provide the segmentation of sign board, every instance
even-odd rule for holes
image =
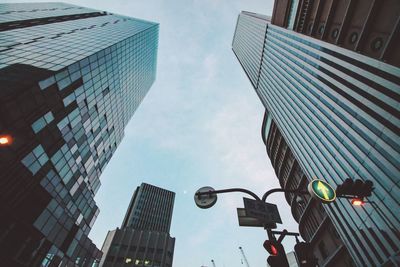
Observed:
[[[246,211],[244,208],[237,208],[237,214],[238,218],[239,226],[256,227],[265,227],[265,226],[270,229],[274,229],[278,227],[276,225],[275,223],[271,223],[267,224],[263,223],[263,222],[256,218],[247,216]]]
[[[259,219],[262,223],[266,224],[275,223],[282,223],[278,209],[276,205],[274,204],[264,202],[260,200],[256,200],[247,198],[243,198],[244,202],[245,211],[247,216]]]
[[[206,186],[208,187],[203,187],[196,191],[195,195],[194,196],[194,200],[196,204],[199,208],[206,209],[212,207],[217,201],[217,196],[218,195],[210,193],[213,191],[215,191],[214,188],[210,187]],[[206,192],[211,192],[209,193],[211,194],[197,195],[197,193],[204,193]]]
[[[315,179],[310,182],[308,186],[308,190],[312,197],[316,198],[324,203],[329,203],[335,200],[336,198],[336,193],[332,186],[327,183],[327,182],[317,179]]]

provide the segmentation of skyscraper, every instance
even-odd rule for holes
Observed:
[[[232,45],[234,52],[249,78],[271,119],[307,179],[320,178],[334,185],[342,183],[346,178],[369,180],[373,181],[375,189],[367,204],[361,207],[355,207],[345,198],[323,207],[356,265],[361,266],[400,265],[400,215],[394,210],[399,210],[400,174],[400,136],[400,75],[398,51],[394,49],[399,37],[398,24],[400,5],[398,1],[351,1],[276,1],[272,18],[248,12],[242,12],[239,16]],[[313,230],[313,216],[306,215],[312,208],[312,200],[307,201],[304,212],[292,197],[288,199],[292,206],[293,213],[300,213],[299,228],[317,232],[325,226]],[[304,231],[302,235],[307,241],[311,240]]]
[[[103,255],[100,266],[120,266],[120,264],[132,264],[140,266],[167,267],[172,266],[175,241],[169,234],[171,224],[175,193],[143,182],[135,191],[133,195],[121,227],[108,233],[102,248]]]
[[[319,265],[324,266],[354,266],[353,261],[348,252],[331,221],[321,202],[312,199],[310,195],[296,195],[293,193],[286,193],[285,196],[288,203],[291,207],[294,219],[299,223],[299,232],[304,240],[308,242],[314,256],[318,261]],[[271,116],[266,110],[264,117],[262,128],[262,138],[272,165],[279,180],[281,187],[290,190],[296,189],[307,190],[308,180],[301,167]]]
[[[100,186],[99,177],[123,137],[124,128],[154,81],[156,74],[158,35],[158,24],[63,3],[34,3],[30,4],[0,4],[0,135],[9,143],[0,147],[0,215],[0,263],[5,266],[59,266],[73,265],[90,266],[101,258],[101,253],[87,237],[99,211],[93,198]]]

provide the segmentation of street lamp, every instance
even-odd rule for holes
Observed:
[[[9,135],[0,135],[0,146],[8,146],[12,144],[13,140],[11,136]]]

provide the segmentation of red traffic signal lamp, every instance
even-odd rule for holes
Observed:
[[[363,199],[359,198],[355,198],[351,200],[352,205],[355,206],[360,206],[364,205],[365,201],[364,203]]]
[[[264,247],[271,256],[277,256],[278,254],[277,241],[267,240],[266,240],[263,245]]]
[[[268,264],[272,267],[289,267],[289,265],[284,248],[282,244],[275,240],[266,240],[263,245],[270,255],[267,260]]]

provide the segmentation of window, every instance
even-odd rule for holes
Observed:
[[[31,171],[34,176],[37,172],[49,159],[47,155],[44,151],[43,146],[39,145],[30,153],[21,160],[22,163]]]
[[[37,133],[43,129],[43,128],[54,120],[54,117],[51,111],[50,111],[44,115],[34,122],[31,126],[34,132]]]

